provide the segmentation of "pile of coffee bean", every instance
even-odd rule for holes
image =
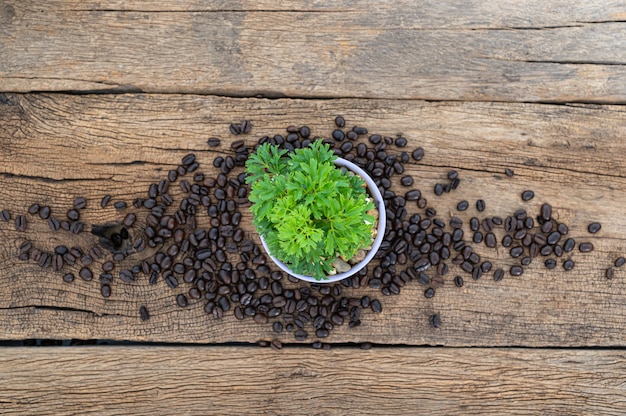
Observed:
[[[291,332],[298,341],[308,340],[310,330],[320,339],[326,338],[335,327],[346,324],[350,327],[360,326],[362,310],[382,313],[382,304],[368,289],[378,290],[384,295],[396,295],[414,280],[425,287],[424,296],[431,299],[453,269],[479,279],[493,270],[493,279],[498,282],[506,276],[505,270],[481,259],[471,244],[482,244],[494,250],[499,241],[519,263],[509,267],[508,274],[519,277],[531,262],[540,256],[545,258],[545,268],[555,268],[560,257],[564,271],[576,266],[570,255],[577,242],[567,237],[568,226],[553,219],[551,206],[546,203],[534,218],[523,207],[507,216],[470,217],[471,240],[463,231],[464,222],[459,215],[443,221],[410,176],[405,173],[405,164],[420,162],[426,155],[422,147],[407,151],[408,140],[400,134],[394,138],[369,132],[364,126],[345,127],[346,121],[339,115],[328,138],[320,137],[337,155],[355,163],[369,173],[383,195],[387,217],[387,225],[383,242],[374,260],[355,275],[332,285],[304,283],[278,270],[241,226],[242,210],[250,207],[244,162],[259,144],[271,143],[289,151],[309,145],[315,138],[307,126],[288,126],[284,134],[265,136],[251,142],[241,139],[232,141],[224,156],[215,156],[211,176],[202,172],[195,154],[186,155],[176,169],[170,170],[165,178],[150,185],[145,195],[134,198],[131,209],[125,200],[115,201],[112,206],[124,216],[118,222],[91,226],[81,222],[81,211],[87,208],[88,200],[78,196],[70,209],[56,218],[49,207],[34,204],[27,210],[32,219],[46,221],[51,231],[80,234],[89,226],[95,242],[88,248],[60,245],[51,252],[43,251],[26,239],[19,248],[18,258],[61,273],[63,282],[71,283],[77,274],[84,281],[98,280],[103,298],[110,298],[117,284],[164,284],[175,291],[175,302],[182,308],[202,301],[206,313],[218,319],[231,312],[238,320],[252,319],[257,324],[270,324],[276,333]],[[462,183],[458,171],[447,171],[447,183],[437,183],[433,189],[435,197],[454,190]],[[230,126],[232,135],[248,135],[252,130],[252,122],[245,120]],[[24,232],[30,219],[24,214],[15,217],[15,229]],[[579,251],[585,253],[593,250],[592,242],[578,242]],[[212,136],[207,143],[210,148],[223,147],[220,139]],[[440,328],[440,314],[429,316],[431,327]],[[151,319],[148,309],[144,304],[139,311],[140,320]],[[100,201],[100,209],[107,209],[113,197],[106,195]],[[460,212],[466,211],[471,203],[463,199],[455,207]],[[458,288],[465,284],[462,275],[458,274],[451,279]],[[485,210],[486,202],[481,199],[474,202],[478,213]],[[529,201],[535,194],[529,190],[522,193],[522,201]],[[600,223],[591,223],[588,230],[594,234],[600,230]],[[9,221],[12,214],[5,210],[0,213],[0,220]],[[622,267],[625,262],[623,256],[615,261],[615,268]],[[607,268],[605,277],[614,278],[613,268]],[[267,345],[279,350],[283,346],[277,341]],[[501,239],[496,238],[495,228],[505,231]],[[316,341],[314,347],[323,349],[326,344]],[[514,173],[507,168],[507,177]]]

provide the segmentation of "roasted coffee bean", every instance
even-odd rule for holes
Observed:
[[[565,261],[564,260],[563,267],[566,271],[569,271],[573,269],[575,265],[575,263],[573,260],[569,259]]]
[[[492,233],[487,233],[485,236],[485,244],[487,247],[494,248],[496,245],[496,238],[494,234]]]
[[[4,222],[8,222],[11,218],[11,215],[9,211],[5,209],[0,212],[0,220]]]
[[[425,290],[424,295],[426,298],[430,298],[434,297],[435,293],[435,290],[433,288],[429,288]]]
[[[140,317],[142,321],[146,321],[150,319],[149,313],[146,307],[142,305],[140,308]]]
[[[570,252],[574,249],[575,245],[575,240],[572,238],[567,238],[563,244],[563,250],[566,252]]]
[[[601,230],[601,224],[597,222],[593,222],[588,225],[588,232],[594,234]]]
[[[344,127],[345,125],[345,119],[341,116],[337,116],[334,121],[336,126],[339,127]]]
[[[456,209],[459,211],[464,211],[468,209],[469,203],[465,200],[461,200],[457,205]]]
[[[626,258],[622,257],[620,257],[616,259],[614,263],[615,267],[619,268],[620,267],[624,266],[625,263],[626,265]]]
[[[127,208],[127,205],[125,201],[118,201],[114,203],[114,205],[115,209],[120,210]]]
[[[550,220],[546,221],[541,225],[541,231],[544,233],[548,233],[552,230],[553,226],[553,222]]]
[[[373,313],[381,313],[383,309],[382,306],[382,305],[379,300],[375,299],[370,303],[370,307]]]
[[[84,225],[82,222],[76,221],[72,223],[70,227],[70,231],[74,234],[80,234],[84,229]]]
[[[555,260],[553,259],[548,259],[546,260],[545,260],[544,264],[547,269],[553,269],[555,268],[557,264]]]
[[[412,177],[410,176],[403,176],[400,181],[403,186],[409,186],[413,185],[414,181]],[[415,198],[418,199],[420,198]]]
[[[534,198],[534,192],[530,190],[527,190],[522,192],[521,197],[523,201],[528,201]]]
[[[541,207],[541,217],[544,221],[548,221],[551,219],[552,211],[552,207],[548,203],[544,203]]]
[[[111,293],[111,287],[107,284],[103,284],[101,287],[101,295],[106,298],[110,297]]]
[[[500,281],[503,279],[504,275],[504,270],[501,268],[499,268],[495,270],[493,277],[494,281]]]
[[[476,208],[479,212],[483,212],[485,209],[485,201],[481,199],[478,199],[476,202]]]
[[[111,199],[111,195],[106,195],[102,198],[101,203],[101,208],[105,208],[107,206]]]
[[[34,215],[38,213],[40,209],[40,205],[36,203],[33,203],[28,209],[29,214]]]
[[[523,274],[523,268],[520,266],[512,266],[510,269],[510,274],[513,276],[519,276]]]
[[[480,279],[482,276],[482,269],[479,267],[474,267],[471,273],[473,279],[476,280]]]
[[[514,246],[510,251],[510,256],[516,258],[520,256],[524,252],[524,248],[521,246]]]
[[[443,185],[444,184],[438,183],[434,185],[434,191],[435,195],[439,196],[443,194],[444,190]]]
[[[345,135],[343,131],[337,129],[332,132],[332,136],[334,140],[339,141],[343,141],[345,137]]]
[[[185,295],[183,294],[179,294],[178,296],[177,294],[176,300],[179,307],[186,307],[188,303],[188,301]]]
[[[135,280],[134,279],[132,272],[126,269],[124,269],[119,272],[119,276],[122,281],[126,283],[130,283]]]
[[[69,283],[73,281],[75,277],[74,278],[74,274],[70,273],[68,273],[63,276],[63,281]]]
[[[513,170],[509,168],[505,168],[505,174],[509,177],[510,177],[514,176],[514,172]]]
[[[214,138],[214,137],[208,139],[207,144],[211,147],[216,147],[220,145],[221,141],[219,138]]]
[[[417,200],[421,197],[421,193],[419,190],[413,189],[415,190],[408,191],[405,195],[405,200],[410,201]]]
[[[561,237],[561,234],[557,231],[551,233],[547,236],[547,240],[546,240],[548,244],[552,245],[557,244]]]
[[[557,227],[557,231],[562,235],[567,235],[568,233],[568,229],[567,225],[563,223],[559,223]]]
[[[481,243],[483,240],[483,234],[480,232],[478,231],[473,234],[473,242],[476,243]]]
[[[605,277],[610,280],[611,278],[612,280],[614,276],[614,272],[612,268],[610,267],[606,269],[605,273]]]
[[[16,231],[24,232],[26,230],[27,224],[26,216],[24,215],[17,215],[15,221],[15,227]]]
[[[75,221],[79,219],[80,215],[78,211],[74,209],[70,209],[72,210],[68,210],[66,214],[67,218],[73,221]]]
[[[88,281],[92,280],[93,276],[93,275],[90,269],[86,267],[82,267],[79,273],[79,275],[83,280]]]
[[[522,259],[520,262],[522,266],[527,266],[531,264],[532,260],[532,258],[528,256],[523,258]]]
[[[591,252],[594,248],[593,244],[591,243],[580,243],[579,246],[579,251],[584,253],[589,252]]]
[[[454,281],[455,286],[460,287],[458,288],[463,287],[464,283],[464,281],[462,277],[460,276],[455,276]]]
[[[417,161],[419,161],[423,158],[425,153],[423,148],[419,147],[412,152],[412,158]]]
[[[440,328],[441,324],[441,319],[439,314],[434,314],[429,317],[429,324],[434,328]]]
[[[179,283],[177,278],[171,274],[171,270],[167,275],[165,272],[162,274],[166,275],[165,279],[164,279],[166,283],[169,287],[173,289],[177,287]]]

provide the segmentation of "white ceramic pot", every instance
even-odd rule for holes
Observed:
[[[377,233],[371,249],[362,261],[352,266],[349,271],[329,276],[323,280],[316,280],[315,277],[302,275],[292,272],[287,265],[271,255],[263,236],[259,236],[263,246],[270,257],[280,269],[297,278],[308,282],[319,283],[333,283],[344,279],[355,274],[368,264],[375,256],[383,240],[386,224],[386,213],[383,198],[377,186],[368,174],[358,166],[353,163],[341,158],[337,158],[334,163],[338,166],[344,167],[358,175],[365,181],[370,195],[373,199],[373,203],[379,212]]]

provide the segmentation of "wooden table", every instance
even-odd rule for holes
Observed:
[[[0,223],[0,341],[0,414],[432,414],[555,414],[620,415],[626,413],[626,268],[615,269],[615,277],[608,281],[604,272],[626,249],[626,3],[606,1],[429,1],[319,0],[311,2],[229,1],[37,1],[1,0],[0,9],[0,207],[18,216],[36,201],[62,216],[78,195],[89,201],[81,219],[87,226],[121,220],[127,212],[99,206],[103,195],[131,202],[178,165],[185,154],[195,153],[206,175],[215,174],[212,158],[228,153],[231,141],[242,138],[251,146],[260,136],[284,133],[286,125],[308,125],[314,135],[330,135],[336,114],[377,134],[407,137],[411,149],[422,146],[427,156],[406,168],[439,216],[508,215],[520,207],[536,215],[542,203],[551,203],[556,219],[569,225],[569,236],[594,243],[592,253],[568,252],[551,271],[537,259],[521,275],[494,282],[491,272],[458,288],[451,281],[461,270],[454,265],[433,299],[424,298],[424,287],[412,281],[395,297],[370,288],[346,289],[353,296],[378,297],[384,308],[380,315],[364,309],[360,327],[337,326],[328,338],[296,342],[292,333],[274,333],[271,326],[236,320],[230,313],[218,320],[203,311],[204,301],[178,308],[174,297],[188,288],[169,289],[163,281],[150,286],[145,276],[129,284],[114,280],[111,298],[103,299],[97,279],[64,284],[59,273],[17,259],[21,242],[27,239],[46,251],[61,243],[89,247],[97,240],[89,233],[51,232],[46,224],[29,215],[26,233],[16,232],[13,222]],[[94,346],[28,348],[15,340],[101,340]],[[506,269],[517,262],[500,244],[497,250],[475,245],[484,258]],[[454,168],[462,180],[460,188],[437,198],[431,190]],[[231,136],[228,125],[248,118],[253,124],[251,135]],[[258,341],[280,340],[283,349],[260,348]],[[603,224],[600,233],[590,236],[586,226],[594,220]],[[257,239],[245,209],[243,223],[248,237]],[[462,198],[471,202],[468,211],[459,214],[454,207]],[[560,262],[571,255],[576,267],[566,274]],[[485,213],[477,213],[472,203],[481,197],[487,202]],[[441,328],[431,328],[428,317],[439,312]],[[223,139],[220,148],[206,146],[209,136]],[[519,194],[534,189],[535,199],[523,203]],[[151,319],[139,319],[139,306],[147,305]],[[310,348],[315,340],[327,343],[331,350]]]

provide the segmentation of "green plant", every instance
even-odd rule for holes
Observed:
[[[334,165],[335,155],[321,140],[316,140],[308,147],[297,149],[291,153],[267,143],[258,147],[256,153],[251,155],[246,164],[247,182],[251,184],[249,199],[252,203],[253,222],[257,230],[264,238],[271,254],[288,265],[296,273],[315,277],[319,281],[329,274],[333,268],[332,263],[338,257],[349,260],[361,249],[371,245],[375,218],[367,212],[375,207],[367,195],[364,181],[357,175],[343,171]]]

